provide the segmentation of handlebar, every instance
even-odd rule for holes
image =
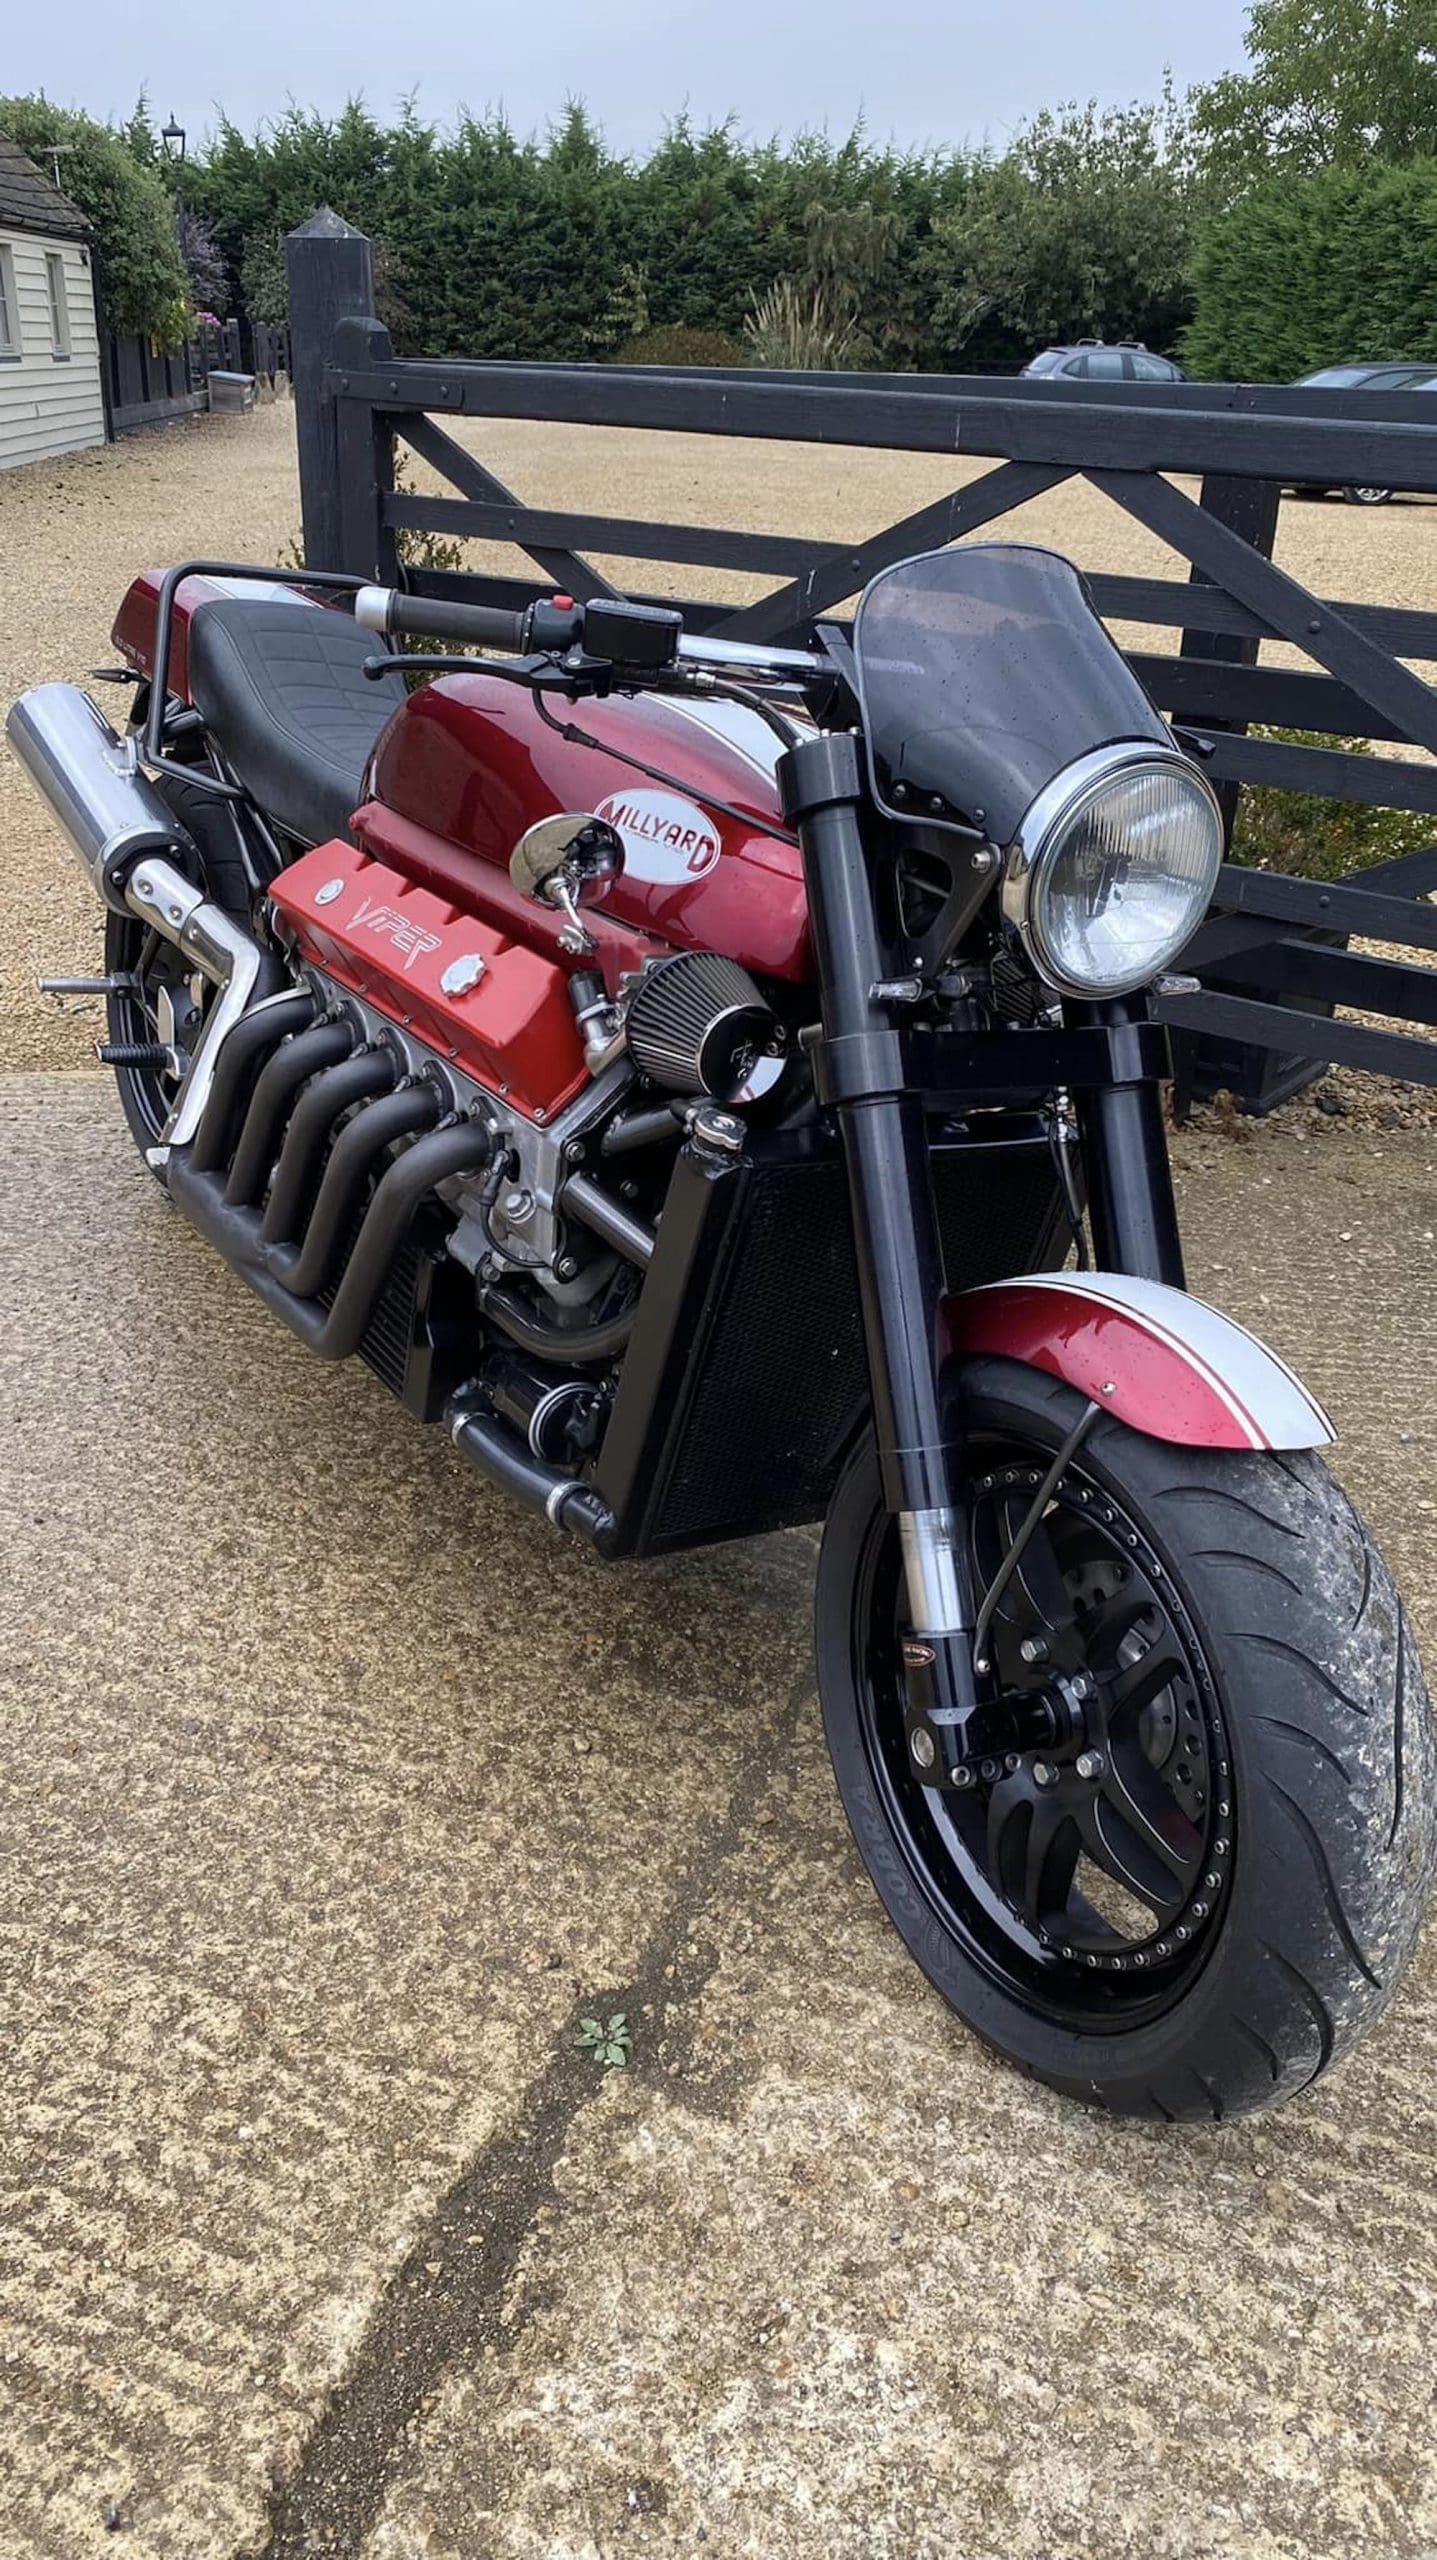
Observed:
[[[361,626],[387,637],[428,638],[503,651],[511,655],[542,654],[560,657],[577,650],[588,661],[609,664],[621,679],[658,678],[676,667],[706,668],[714,673],[802,682],[823,671],[823,660],[813,651],[685,635],[680,612],[607,594],[581,602],[562,594],[539,598],[521,611],[415,595],[377,586],[362,586],[355,597],[354,618]]]
[[[363,587],[355,598],[355,618],[362,626],[385,634],[428,637],[524,654],[564,655],[574,650],[628,674],[656,676],[676,663],[682,638],[682,617],[678,612],[605,595],[582,603],[566,595],[542,597],[520,612],[465,602],[413,596],[378,587]]]
[[[518,654],[524,649],[527,612],[414,596],[380,586],[363,586],[355,597],[354,618],[362,627],[389,637],[424,637],[465,642]]]

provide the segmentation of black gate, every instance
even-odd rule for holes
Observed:
[[[1374,486],[1437,496],[1437,404],[1430,396],[1204,384],[1130,386],[1043,380],[399,360],[374,312],[369,241],[328,211],[289,236],[291,329],[306,560],[392,584],[401,529],[513,545],[523,566],[516,577],[410,570],[405,582],[422,592],[517,604],[557,586],[580,598],[613,590],[587,554],[759,573],[777,583],[742,607],[695,599],[682,607],[692,630],[787,642],[836,617],[883,566],[997,523],[1015,507],[1078,476],[1097,487],[1173,552],[1186,577],[1087,577],[1105,618],[1183,635],[1178,651],[1131,647],[1126,653],[1157,704],[1201,751],[1232,823],[1241,789],[1275,787],[1432,816],[1437,839],[1437,692],[1416,669],[1437,660],[1437,614],[1318,598],[1272,560],[1284,490]],[[1357,954],[1352,941],[1437,950],[1437,853],[1422,853],[1337,885],[1226,864],[1209,919],[1182,962],[1200,983],[1170,985],[1158,1008],[1176,1033],[1180,1090],[1236,1058],[1256,1100],[1270,1100],[1331,1061],[1437,1084],[1437,1041],[1331,1017],[1334,1006],[1437,1027],[1437,973],[1416,961]],[[436,421],[441,417],[528,419],[977,458],[993,467],[857,544],[530,507]],[[427,496],[394,487],[397,440],[432,467],[453,494]],[[1255,726],[1407,749],[1374,754],[1250,735]],[[1290,644],[1301,665],[1258,663],[1264,640]],[[1254,1053],[1282,1062],[1255,1080]]]

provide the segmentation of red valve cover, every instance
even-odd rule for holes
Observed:
[[[268,893],[305,959],[433,1048],[437,1054],[535,1119],[548,1120],[584,1085],[585,1065],[562,967],[344,841],[336,840],[314,848],[280,874]],[[442,984],[447,973],[457,982],[451,993]]]

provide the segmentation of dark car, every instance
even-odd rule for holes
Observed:
[[[1437,388],[1437,366],[1412,362],[1390,361],[1381,363],[1349,364],[1326,367],[1299,378],[1298,387],[1382,393],[1401,390],[1428,391]],[[1393,494],[1392,488],[1375,484],[1345,486],[1340,494],[1351,503],[1370,506],[1389,502]],[[1300,483],[1299,487],[1317,494],[1327,494],[1326,484]]]
[[[1156,383],[1182,382],[1188,378],[1181,367],[1170,359],[1154,354],[1137,342],[1106,343],[1096,340],[1082,340],[1072,345],[1051,347],[1036,356],[1023,368],[1025,376]]]

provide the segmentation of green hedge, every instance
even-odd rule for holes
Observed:
[[[1199,235],[1195,257],[1196,315],[1183,340],[1182,355],[1193,371],[1209,379],[1288,381],[1328,363],[1404,358],[1437,363],[1437,160],[1334,169],[1308,179],[1269,181],[1208,222]]]
[[[227,121],[186,172],[186,197],[216,229],[237,287],[254,317],[282,317],[282,235],[326,203],[365,231],[381,253],[377,298],[400,351],[535,360],[601,360],[645,338],[686,346],[693,332],[741,350],[754,303],[789,278],[809,301],[817,293],[859,362],[897,369],[985,371],[1019,366],[1050,331],[1147,335],[1164,346],[1190,308],[1186,279],[1188,178],[1168,109],[1039,118],[1005,153],[907,152],[854,135],[751,142],[727,124],[704,132],[680,117],[643,158],[616,155],[578,105],[543,139],[520,138],[499,118],[465,118],[443,132],[407,113],[387,127],[357,101],[332,120],[293,108],[251,137]]]

